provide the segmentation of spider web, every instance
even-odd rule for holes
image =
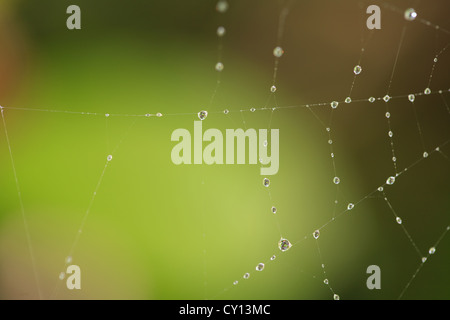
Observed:
[[[449,144],[448,50],[450,33],[439,11],[445,3],[382,2],[382,30],[369,31],[365,26],[367,2],[351,2],[341,6],[327,0],[316,4],[288,1],[261,4],[231,2],[223,14],[215,4],[204,5],[215,21],[208,23],[210,43],[215,27],[224,26],[226,31],[215,49],[200,43],[199,56],[186,55],[175,62],[170,52],[178,47],[164,47],[164,54],[152,53],[154,59],[165,59],[174,66],[165,71],[176,78],[174,87],[169,84],[173,78],[151,80],[150,94],[145,94],[146,106],[135,99],[147,86],[137,84],[122,98],[98,93],[120,90],[116,83],[93,84],[97,93],[70,91],[73,99],[68,100],[67,90],[46,89],[48,96],[32,93],[48,104],[65,102],[69,107],[41,108],[25,100],[29,107],[3,105],[1,111],[4,136],[2,162],[3,187],[5,200],[2,239],[4,297],[20,297],[45,298],[111,297],[225,299],[376,298],[448,298],[448,210]],[[199,110],[208,110],[203,128],[280,128],[280,172],[270,178],[270,187],[264,188],[258,166],[175,166],[170,163],[170,133],[177,128],[191,128]],[[83,288],[80,293],[64,291],[64,268],[73,262],[83,269]],[[382,290],[367,290],[367,266],[380,265]],[[109,48],[99,47],[80,62],[89,76],[90,68],[102,72],[88,62],[107,55]],[[42,82],[54,83],[61,71],[50,68],[57,54],[44,62]],[[406,21],[402,15],[411,6],[419,13],[415,21]],[[288,238],[293,246],[284,253],[278,249],[279,238]],[[209,73],[211,77],[186,84],[193,73]],[[151,96],[160,90],[167,91],[166,105]],[[101,289],[119,276],[112,294]],[[5,281],[7,273],[22,264],[16,275]],[[121,60],[113,57],[104,63],[105,69]],[[12,243],[25,228],[25,238],[11,247]],[[273,51],[279,45],[285,53],[274,58]],[[147,76],[141,74],[135,82],[148,83]],[[217,62],[223,62],[223,72],[213,70]],[[353,71],[358,64],[363,69],[359,75]],[[254,270],[260,262],[265,264],[262,271]],[[77,46],[85,40],[70,38]],[[312,235],[317,229],[321,233],[317,240]],[[19,275],[27,284],[18,286]],[[93,96],[87,104],[81,97]],[[13,206],[7,199],[19,199]],[[138,244],[135,254],[128,250]],[[217,61],[211,60],[217,48]],[[200,92],[191,98],[190,91]]]

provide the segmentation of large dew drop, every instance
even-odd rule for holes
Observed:
[[[396,177],[392,176],[388,178],[386,182],[386,184],[391,185],[393,185],[395,182],[395,178]]]
[[[279,58],[284,54],[284,50],[280,47],[278,45],[275,49],[274,47],[273,54],[274,56],[278,58]]]
[[[412,8],[407,8],[409,9],[405,10],[404,17],[407,21],[413,21],[417,16],[417,15],[416,11]]]
[[[278,243],[278,245],[279,249],[283,252],[289,250],[292,246],[288,239],[281,238]]]
[[[207,119],[205,118],[208,116],[208,112],[206,111],[201,111],[198,113],[198,118],[201,120]]]
[[[357,65],[355,66],[353,71],[355,75],[359,75],[361,73],[362,69],[363,68],[359,65]]]
[[[330,102],[332,103],[330,104],[333,109],[336,109],[338,107],[339,103],[336,101],[332,101],[334,102]]]

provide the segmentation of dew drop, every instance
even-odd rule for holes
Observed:
[[[421,261],[423,262],[421,263],[425,263],[427,261],[427,257],[422,257]]]
[[[328,285],[329,283],[328,279],[324,279],[324,284]]]
[[[225,35],[226,31],[226,30],[223,26],[219,26],[217,30],[217,34],[219,37],[223,37]]]
[[[354,204],[353,203],[349,203],[347,207],[348,210],[352,210],[354,208]]]
[[[333,299],[336,300],[340,300],[340,299],[339,295],[335,294],[334,293]]]
[[[376,100],[374,97],[371,97],[367,100],[372,103]]]
[[[339,103],[337,101],[333,101],[332,103],[331,101],[331,106],[334,110],[335,109],[337,108]]]
[[[265,267],[264,263],[260,263],[256,266],[256,270],[259,271],[263,271],[264,267]]]
[[[243,276],[244,279],[248,279],[250,276],[250,274],[249,273],[245,273]]]
[[[424,94],[427,95],[431,94],[431,89],[430,88],[426,88],[424,91]]]
[[[157,117],[161,117],[164,115],[161,113],[157,113],[156,115]]]
[[[438,58],[436,56],[433,61],[435,62],[433,63],[437,63],[438,62]]]
[[[352,102],[352,99],[349,97],[348,96],[345,100],[345,104],[346,103],[348,104]]]
[[[236,281],[233,282],[233,285],[237,285],[238,283],[237,279]]]
[[[355,66],[353,71],[355,75],[359,75],[361,73],[362,69],[363,68],[359,65],[357,65]]]
[[[435,253],[436,251],[435,247],[431,247],[429,250],[429,254],[431,255]]]
[[[414,94],[410,94],[408,95],[408,99],[410,102],[414,102],[415,100],[415,95]]]
[[[276,256],[274,255],[269,259],[272,261],[276,259]]]
[[[263,184],[265,187],[269,187],[270,183],[270,180],[268,178],[264,178],[263,180]]]
[[[150,117],[151,115],[147,113],[146,115],[145,113],[145,117]]]
[[[424,152],[423,155],[424,158],[426,158],[430,155],[426,152]]]
[[[407,21],[413,21],[417,16],[417,15],[416,11],[412,8],[409,8],[405,10],[404,17]]]
[[[229,6],[227,1],[223,0],[221,0],[217,3],[216,8],[216,10],[221,13],[225,13],[228,9]]]
[[[107,160],[108,162],[112,160],[113,156],[112,155],[108,155],[107,158]]]
[[[274,206],[272,206],[271,211],[274,215],[275,214],[277,213],[277,208]]]
[[[266,139],[263,143],[263,146],[266,147],[268,146],[268,143]]]
[[[330,138],[330,140],[328,140],[328,144],[331,144],[329,145],[333,144],[333,142]]]
[[[379,192],[383,192],[384,190],[384,189],[381,185],[378,189]]]
[[[388,134],[388,136],[392,138],[393,136],[393,131],[389,131]]]
[[[388,95],[385,95],[383,98],[384,101],[387,102],[392,98]]]
[[[216,71],[221,72],[224,68],[224,67],[223,63],[219,62],[218,62],[215,67]]]
[[[65,273],[63,272],[62,271],[59,275],[59,279],[62,280],[65,278]]]
[[[198,114],[198,118],[203,121],[208,116],[208,112],[206,111],[200,111]]]
[[[275,85],[273,85],[272,87],[271,85],[270,91],[273,93],[275,93],[277,89]]]
[[[284,54],[284,50],[280,47],[278,46],[274,48],[273,53],[274,56],[279,58]]]
[[[105,114],[105,117],[109,117],[111,115],[109,114]]]
[[[315,230],[313,233],[313,235],[314,239],[318,239],[320,235],[320,231],[319,230]]]
[[[333,180],[334,184],[336,184],[336,185],[340,183],[340,178],[338,177],[334,177]]]
[[[393,176],[391,176],[387,179],[386,184],[390,185],[393,185],[395,182],[395,177]]]
[[[396,221],[398,224],[402,224],[402,219],[400,217],[396,217]]]
[[[223,112],[225,113],[223,114],[228,114],[229,112],[228,108],[227,110],[226,108]]]
[[[385,118],[390,118],[391,114],[388,112],[386,112],[385,116],[387,117]]]
[[[72,258],[73,257],[69,256],[68,257],[67,256],[65,260],[66,264],[70,264],[72,262]]]
[[[251,108],[250,110],[251,112],[255,112],[257,110],[255,108]]]
[[[279,249],[283,252],[289,250],[292,246],[288,239],[281,238],[278,243],[278,245]]]

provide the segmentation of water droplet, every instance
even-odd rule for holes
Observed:
[[[376,100],[374,97],[371,97],[367,100],[372,103]]]
[[[271,211],[274,215],[275,214],[277,213],[277,208],[274,206],[272,206]]]
[[[245,273],[243,276],[244,279],[248,279],[250,276],[250,274],[249,273]]]
[[[279,58],[280,57],[284,54],[284,50],[280,47],[278,46],[274,48],[273,52],[274,56]]]
[[[265,266],[264,263],[260,263],[256,266],[256,270],[258,271],[262,271],[263,270]]]
[[[263,146],[266,147],[268,146],[268,143],[266,139],[263,143]]]
[[[324,279],[324,284],[328,285],[329,283],[328,279]]]
[[[393,131],[389,131],[388,134],[388,136],[392,138],[393,136]]]
[[[331,153],[331,158],[334,158],[334,153]]]
[[[333,299],[336,300],[340,300],[340,299],[339,295],[335,294],[334,293]]]
[[[157,113],[156,115],[157,117],[161,117],[164,115],[161,113]]]
[[[273,93],[275,93],[277,89],[275,85],[273,85],[272,87],[271,85],[270,91]]]
[[[146,115],[145,113],[145,117],[150,117],[151,115],[147,113]]]
[[[414,94],[410,94],[408,95],[408,99],[410,102],[414,102],[415,100],[415,95]]]
[[[438,62],[438,58],[436,56],[433,61],[435,62],[433,63],[437,63]]]
[[[105,114],[105,117],[109,117],[111,115],[109,114]]]
[[[112,160],[113,156],[112,155],[108,155],[107,158],[107,160],[108,162]]]
[[[221,72],[224,68],[224,67],[223,63],[219,62],[218,62],[215,67],[216,71]]]
[[[65,260],[66,264],[70,264],[72,262],[72,258],[73,257],[69,256],[68,257],[67,256]]]
[[[393,185],[395,182],[395,177],[393,176],[391,176],[387,179],[386,184],[390,185]]]
[[[216,10],[221,13],[225,13],[228,9],[229,6],[227,1],[223,0],[221,0],[217,3],[216,8]]]
[[[384,190],[384,189],[381,185],[378,189],[379,192],[383,192]]]
[[[387,117],[385,118],[390,118],[391,114],[388,112],[386,112],[385,116]]]
[[[205,118],[208,116],[208,112],[206,111],[201,111],[198,113],[198,118],[201,120],[207,119]]]
[[[338,177],[334,177],[333,180],[334,184],[336,184],[336,185],[340,183],[340,178]]]
[[[289,241],[289,240],[281,238],[278,243],[278,245],[279,249],[283,252],[289,250],[292,246],[290,242]]]
[[[349,203],[347,207],[348,210],[352,210],[354,208],[354,204],[353,203]]]
[[[359,75],[361,73],[362,69],[363,68],[359,65],[357,65],[355,66],[353,71],[355,75]]]
[[[398,224],[402,224],[402,219],[400,217],[396,217],[396,221]]]
[[[257,110],[255,108],[251,108],[250,110],[251,112],[255,112]]]
[[[274,255],[269,259],[272,261],[276,259],[276,256]]]
[[[431,94],[431,89],[430,88],[426,88],[424,91],[424,94],[427,95]]]
[[[225,35],[226,31],[226,30],[223,26],[219,26],[217,30],[217,34],[219,37],[223,37]]]
[[[320,231],[319,230],[315,230],[313,233],[313,235],[314,239],[318,239],[320,235]]]
[[[409,8],[405,10],[404,17],[407,21],[413,21],[417,16],[417,15],[416,11],[412,8]]]
[[[430,155],[426,152],[424,152],[423,155],[424,158],[426,158]]]
[[[237,279],[236,281],[233,282],[233,285],[237,285],[238,283]]]
[[[392,161],[395,162],[397,161],[397,158],[396,157],[392,157]]]
[[[334,142],[331,140],[332,139],[328,140],[328,144],[330,144],[330,145]]]
[[[226,108],[223,112],[225,113],[223,114],[228,114],[229,112],[228,108],[227,110]]]
[[[384,101],[387,102],[392,98],[388,95],[385,95],[383,98]]]
[[[323,263],[321,266],[324,270],[325,266]]]
[[[345,100],[345,103],[349,104],[350,102],[351,104],[352,99],[349,97],[348,96]]]
[[[270,183],[270,180],[268,178],[264,178],[263,180],[263,184],[265,187],[269,187]]]
[[[435,253],[436,251],[435,247],[431,247],[429,250],[429,254],[431,255]]]
[[[331,128],[327,127],[326,130],[328,132],[332,131],[331,130]]]
[[[65,273],[63,272],[62,271],[59,275],[59,279],[62,280],[65,278]]]
[[[335,109],[337,108],[339,103],[337,101],[333,101],[332,103],[331,101],[331,106],[334,110]]]

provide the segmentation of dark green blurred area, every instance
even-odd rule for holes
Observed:
[[[380,194],[365,200],[320,231],[321,260],[311,233],[332,219],[336,190],[327,133],[307,108],[289,108],[273,111],[239,112],[253,107],[276,106],[269,94],[273,72],[273,49],[276,43],[279,13],[285,1],[231,1],[226,15],[215,12],[215,1],[95,1],[2,1],[0,11],[0,105],[7,107],[100,113],[96,116],[4,109],[5,116],[44,298],[66,299],[329,299],[333,296],[323,280],[322,262],[333,290],[343,299],[397,299],[418,267],[420,259]],[[365,25],[365,1],[293,1],[281,43],[285,51],[278,69],[276,105],[287,106],[343,100],[348,95],[361,49],[361,37],[369,38]],[[415,104],[425,146],[430,155],[399,178],[385,193],[420,250],[425,254],[450,223],[449,159],[433,149],[450,139],[449,89],[449,50],[439,56],[430,89],[444,91],[443,95],[417,96]],[[399,13],[382,9],[382,29],[371,34],[362,59],[363,72],[357,77],[352,95],[353,100],[385,96],[403,28],[407,26],[391,87],[391,96],[420,92],[426,88],[435,55],[450,42],[450,35],[418,22],[407,23]],[[337,213],[343,212],[349,202],[356,203],[383,183],[393,173],[385,102],[340,104],[333,116],[332,132],[337,171],[341,180]],[[270,199],[256,165],[224,166],[175,166],[171,161],[171,134],[177,127],[192,130],[196,112],[206,109],[210,112],[202,127],[224,129],[246,128],[280,128],[280,172],[271,178]],[[0,299],[37,299],[37,295],[4,128],[0,125]],[[405,299],[450,299],[450,239],[447,234],[406,291]],[[420,159],[424,153],[411,103],[404,98],[389,101],[396,154],[400,171]],[[82,290],[69,292],[57,279],[109,154],[115,155],[107,170],[72,260],[82,269]],[[419,16],[449,30],[447,2],[434,0],[417,4]],[[215,32],[220,24],[228,29],[223,44],[224,69],[219,90],[211,106],[210,100],[216,84],[217,40]],[[66,29],[66,7],[77,3],[82,11],[82,30],[70,31]],[[366,286],[366,268],[373,264],[382,267],[382,289],[370,291]],[[283,254],[276,247],[280,237],[277,221],[283,235],[297,245]],[[160,111],[165,117],[111,117],[107,119],[102,114],[154,114]],[[312,108],[322,121],[328,124],[330,107]],[[389,1],[403,10],[418,1]],[[264,272],[254,271],[258,262],[267,262]],[[277,217],[269,212],[272,204],[278,207]],[[450,157],[450,144],[440,149]],[[249,280],[241,279],[245,271],[252,273]],[[228,116],[220,112],[226,108],[232,111]]]

